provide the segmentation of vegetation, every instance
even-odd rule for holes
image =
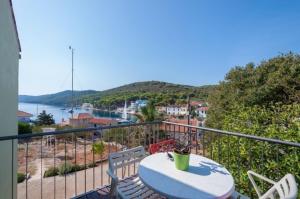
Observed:
[[[105,145],[103,141],[99,141],[99,142],[93,144],[92,147],[92,151],[95,153],[93,154],[97,154],[101,156],[102,156],[105,150]]]
[[[141,113],[140,113],[136,115],[139,121],[142,122],[149,122],[154,121],[159,119],[158,116],[158,115],[155,108],[153,101],[149,101],[147,105],[146,106],[141,108]]]
[[[52,114],[47,114],[45,110],[43,110],[42,113],[39,114],[37,119],[36,124],[40,126],[45,125],[50,125],[55,124],[55,121]]]
[[[31,134],[32,132],[32,128],[30,124],[21,122],[18,122],[18,133],[19,135],[26,134]]]
[[[24,173],[17,173],[17,182],[20,183],[24,181],[26,177]]]
[[[190,154],[191,152],[191,145],[189,144],[178,141],[175,144],[174,152],[178,154],[185,155]]]
[[[47,169],[44,173],[44,179],[46,177],[50,177],[58,175],[59,170],[58,169],[57,167],[51,167]]]
[[[96,167],[98,165],[95,163],[88,163],[85,167],[85,165],[72,164],[68,162],[67,161],[65,165],[63,162],[60,166],[56,167],[51,167],[47,169],[44,173],[44,178],[49,177],[60,175],[63,175],[79,171],[90,168]]]
[[[134,83],[111,89],[103,91],[75,91],[74,96],[75,104],[80,105],[84,102],[92,103],[95,107],[100,108],[107,108],[109,107],[114,108],[118,106],[122,106],[125,100],[149,99],[153,100],[155,105],[178,104],[185,104],[186,102],[187,95],[192,94],[192,97],[198,98],[203,100],[207,99],[208,95],[214,90],[215,86],[204,86],[198,87],[175,84],[157,81],[148,81],[144,82],[140,82]],[[71,91],[65,91],[58,93],[49,95],[35,96],[20,96],[19,98],[20,102],[38,103],[56,105],[62,106],[66,106],[71,104]]]
[[[97,95],[88,96],[83,100],[94,104],[96,107],[100,108],[115,107],[122,106],[125,100],[129,100],[145,99],[152,100],[155,105],[159,106],[171,104],[186,104],[186,99],[189,94],[193,97],[198,98],[203,100],[207,99],[208,95],[214,90],[214,86],[207,86],[197,87],[181,85],[168,83],[164,82],[154,81],[150,81],[148,82],[140,82],[134,83],[113,89],[109,90]]]
[[[20,95],[19,98],[19,102],[34,103],[47,104],[51,105],[66,106],[71,104],[72,102],[72,91],[68,90],[60,92],[59,93],[51,94],[36,96]],[[79,101],[82,96],[91,95],[97,93],[97,91],[89,90],[85,90],[87,91],[74,91],[74,99],[76,102]]]
[[[225,78],[210,96],[208,99],[210,107],[208,114],[209,115],[207,123],[210,127],[223,128],[224,117],[234,109],[236,104],[240,104],[246,106],[258,106],[268,108],[276,103],[287,104],[300,103],[300,56],[295,54],[290,53],[288,54],[279,56],[263,62],[257,66],[252,63],[247,64],[245,67],[236,67],[229,71]]]
[[[208,114],[207,126],[221,129],[259,136],[289,141],[300,143],[300,56],[295,54],[289,53],[290,54],[281,55],[263,62],[257,66],[251,63],[243,67],[236,67],[227,74],[225,80],[220,83],[216,90],[209,98],[209,104],[210,108]],[[252,193],[249,189],[249,180],[247,177],[247,170],[252,169],[275,180],[277,180],[287,173],[293,173],[299,183],[300,177],[300,150],[296,148],[266,143],[243,138],[221,136],[212,140],[212,148],[209,149],[214,158],[227,167],[233,175],[238,185],[237,190],[246,191],[247,196]],[[225,157],[230,157],[230,162]],[[261,186],[262,190],[267,186]]]

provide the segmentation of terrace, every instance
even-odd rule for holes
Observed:
[[[17,158],[18,173],[25,173],[27,177],[23,182],[18,183],[17,190],[13,191],[12,195],[18,198],[92,198],[109,198],[109,193],[111,180],[106,173],[108,166],[107,158],[110,153],[142,145],[148,151],[149,145],[166,139],[189,140],[192,144],[192,153],[209,158],[225,166],[234,178],[235,190],[251,198],[256,197],[254,190],[247,176],[247,170],[253,170],[274,180],[278,180],[287,173],[292,173],[299,181],[300,169],[299,159],[300,155],[300,143],[296,143],[233,132],[168,122],[153,122],[137,124],[108,126],[83,129],[74,129],[29,135],[0,137],[0,143],[10,144],[13,149],[17,145],[17,155],[13,152],[7,155],[12,156],[12,164]],[[117,175],[124,178],[137,174],[138,164],[131,166],[125,166]],[[104,148],[100,154],[93,150],[93,144],[101,142],[103,140]],[[258,184],[264,192],[270,187],[262,182]],[[52,168],[58,168],[53,176],[46,177],[45,172],[51,173]],[[15,171],[11,175],[16,175]]]

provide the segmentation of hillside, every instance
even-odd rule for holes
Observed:
[[[158,104],[170,104],[181,103],[185,102],[188,94],[192,94],[193,97],[205,100],[215,87],[211,85],[198,87],[192,86],[175,84],[157,81],[148,81],[144,82],[139,82],[133,83],[110,89],[103,91],[75,91],[74,96],[76,104],[80,104],[84,102],[88,102],[93,104],[97,107],[115,106],[119,106],[124,103],[124,100],[146,99],[150,99],[154,100]],[[71,91],[65,91],[54,94],[38,96],[19,96],[19,102],[40,103],[55,105],[66,105],[71,103]]]
[[[66,91],[59,92],[54,94],[51,94],[36,96],[23,95],[19,95],[19,102],[34,103],[46,104],[53,105],[65,106],[71,103],[72,96],[72,92],[70,90],[66,90]],[[76,101],[80,101],[81,97],[88,95],[91,95],[97,93],[97,91],[89,90],[85,90],[87,91],[74,91],[74,100]]]

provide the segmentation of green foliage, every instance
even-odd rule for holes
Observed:
[[[236,67],[230,70],[226,76],[225,80],[220,83],[212,94],[208,98],[210,108],[208,112],[208,119],[206,124],[211,127],[219,128],[223,128],[223,120],[226,114],[230,113],[234,107],[235,103],[247,106],[252,106],[256,105],[261,106],[269,106],[275,103],[289,104],[296,103],[300,103],[300,56],[296,54],[291,53],[279,56],[263,62],[256,67],[251,62],[244,67]]]
[[[129,139],[127,135],[128,133],[126,129],[124,128],[115,128],[107,130],[106,130],[104,134],[103,133],[103,138],[105,142],[110,142],[114,141],[121,144],[122,143],[127,143]]]
[[[42,125],[50,125],[55,124],[55,120],[53,119],[53,115],[51,114],[47,114],[45,110],[43,110],[42,113],[39,114],[36,122],[37,124],[37,125],[41,126]]]
[[[97,164],[92,162],[93,163],[89,163],[87,166],[88,168],[92,168],[97,166]]]
[[[50,177],[58,175],[63,175],[71,173],[78,171],[85,170],[83,169],[91,168],[97,166],[95,163],[90,163],[86,166],[84,165],[72,164],[68,162],[65,163],[67,164],[63,163],[58,167],[51,167],[47,169],[44,173],[44,178],[46,177]]]
[[[43,126],[33,125],[32,128],[32,132],[35,133],[40,133],[42,132],[42,128],[50,128],[48,127],[55,128],[57,130],[65,130],[70,129],[73,127],[66,125],[68,126],[62,126],[55,124],[51,124],[53,125],[41,125]]]
[[[140,122],[150,122],[158,119],[158,115],[155,108],[153,101],[149,101],[147,105],[147,106],[141,108],[141,114],[138,114],[137,117],[138,118]]]
[[[271,179],[278,180],[286,174],[291,172],[300,182],[300,149],[295,147],[290,147],[242,138],[224,136],[219,139],[216,138],[212,143],[212,153],[214,158],[219,162],[225,165],[233,175],[237,184],[237,190],[245,191],[248,195],[252,193],[248,190],[249,180],[247,176],[247,170],[253,170],[266,176]],[[226,115],[223,121],[223,125],[225,130],[240,132],[251,135],[255,135],[300,143],[300,121],[299,117],[300,113],[300,104],[283,105],[277,104],[269,107],[268,108],[256,106],[252,107],[246,107],[242,105],[235,105],[232,112]],[[228,161],[228,157],[230,158],[230,162]]]
[[[57,167],[51,167],[47,169],[44,173],[44,179],[46,177],[50,177],[58,175],[59,170],[58,169]]]
[[[26,123],[20,122],[18,122],[18,133],[19,135],[24,134],[30,134],[32,133],[32,129],[31,125]]]
[[[24,173],[17,173],[17,182],[20,183],[24,181],[26,176],[25,175]]]
[[[259,136],[300,143],[300,56],[296,54],[290,53],[289,54],[281,55],[261,63],[257,66],[251,63],[243,67],[235,67],[227,74],[225,80],[220,83],[208,100],[210,108],[208,112],[208,118],[205,124],[209,127]],[[282,177],[287,173],[291,173],[295,175],[299,183],[300,179],[300,150],[295,147],[290,147],[230,136],[221,136],[220,139],[214,137],[210,141],[212,145],[210,152],[216,160],[225,165],[233,175],[237,184],[237,190],[246,193],[248,196],[253,190],[249,189],[249,180],[246,172],[250,169],[262,174],[272,179],[277,180]],[[267,186],[259,186],[265,190]]]
[[[63,175],[74,172],[75,170],[76,172],[75,168],[77,168],[77,167],[73,165],[68,162],[65,163],[67,164],[63,163],[58,167],[58,173],[59,175]]]
[[[185,103],[188,94],[192,94],[193,96],[203,100],[207,99],[208,95],[214,90],[215,86],[211,85],[198,87],[183,85],[169,83],[157,81],[148,81],[144,82],[138,82],[107,90],[103,91],[74,91],[74,100],[75,104],[79,105],[85,102],[91,103],[97,108],[106,108],[110,107],[111,109],[122,106],[125,100],[149,99],[153,100],[154,104],[157,105],[178,104]],[[35,96],[20,96],[20,101],[23,102],[39,103],[63,106],[71,105],[71,91],[64,91],[59,93],[49,95]]]
[[[96,154],[102,155],[103,154],[105,150],[105,146],[103,141],[99,141],[101,142],[94,143],[92,146],[92,151]]]

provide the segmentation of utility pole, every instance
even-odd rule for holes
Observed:
[[[188,94],[187,105],[187,109],[188,113],[187,117],[188,115],[187,122],[188,120],[188,125],[190,125],[190,116],[191,112],[190,99],[190,94]],[[191,128],[188,127],[188,144],[191,145],[192,143],[192,141]]]
[[[188,118],[188,125],[190,125],[190,110],[191,112],[190,107],[190,95],[188,95],[187,104]]]
[[[74,50],[70,45],[69,48],[71,50],[72,58],[72,101],[71,116],[72,114],[71,118],[73,119],[74,107],[74,87],[73,80],[74,66]]]

